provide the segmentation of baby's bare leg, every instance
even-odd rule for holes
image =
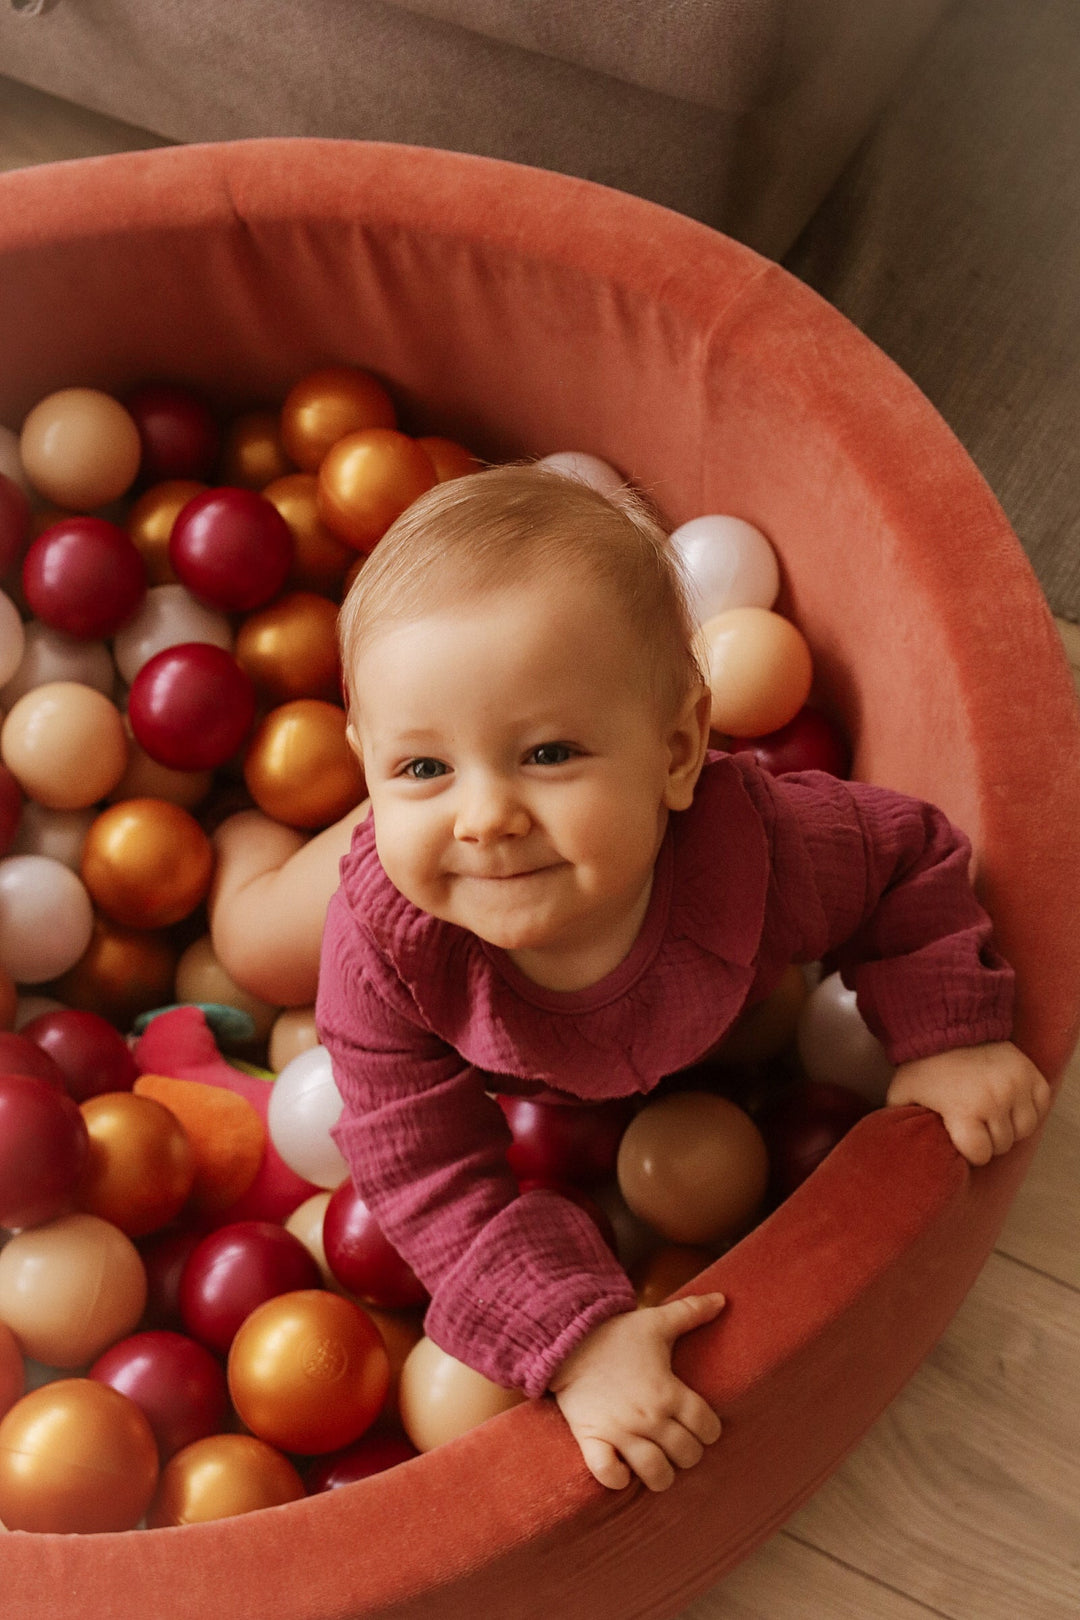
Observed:
[[[321,942],[327,906],[338,884],[338,865],[349,846],[354,828],[369,812],[368,800],[311,838],[254,810],[243,811],[222,823],[213,836],[216,855],[215,875],[207,904],[214,954],[237,984],[260,998],[277,1006],[311,1005],[315,998]]]

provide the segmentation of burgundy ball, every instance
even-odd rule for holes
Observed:
[[[786,725],[764,736],[739,739],[735,745],[735,752],[751,752],[760,766],[774,776],[789,772],[809,770],[821,770],[842,778],[847,776],[849,768],[849,751],[847,743],[839,729],[819,710],[805,706]]]
[[[180,1282],[187,1260],[205,1235],[205,1228],[166,1231],[154,1234],[137,1244],[146,1272],[148,1289],[144,1320],[147,1326],[180,1329],[183,1325],[179,1302]]]
[[[181,1275],[179,1297],[181,1317],[188,1332],[212,1350],[225,1355],[240,1325],[257,1305],[288,1291],[319,1289],[323,1284],[317,1263],[306,1247],[284,1227],[267,1222],[247,1221],[232,1223],[208,1234],[193,1250]]]
[[[369,1434],[349,1446],[318,1458],[306,1471],[305,1482],[309,1494],[313,1495],[367,1478],[419,1455],[415,1447],[405,1438],[390,1434]]]
[[[43,1081],[26,1075],[1,1075],[0,1080],[0,1226],[15,1230],[40,1225],[70,1209],[87,1163],[89,1148],[88,1130],[80,1110],[70,1098]]]
[[[13,841],[17,832],[24,802],[22,791],[16,778],[6,766],[0,765],[0,855],[6,853]]]
[[[95,516],[64,517],[43,531],[27,550],[22,569],[23,592],[30,610],[51,627],[80,640],[109,638],[130,619],[142,603],[148,586],[144,560],[126,532],[117,525]]]
[[[144,1412],[153,1431],[163,1463],[176,1452],[196,1440],[221,1431],[229,1407],[225,1371],[208,1349],[185,1335],[166,1330],[148,1330],[124,1338],[105,1351],[89,1369],[87,1376],[126,1395]]]
[[[577,1106],[537,1101],[528,1097],[504,1094],[497,1097],[514,1139],[507,1153],[510,1166],[519,1179],[543,1178],[587,1187],[597,1185],[614,1175],[620,1140],[635,1111],[631,1102],[625,1100]]]
[[[137,673],[129,691],[128,716],[134,736],[148,755],[159,763],[180,770],[208,770],[223,764],[239,749],[254,720],[256,702],[254,685],[230,653],[211,644],[192,642],[166,648],[148,660]]]
[[[0,473],[0,577],[6,575],[21,557],[28,541],[30,530],[30,504],[25,492],[7,475]]]
[[[60,1070],[68,1093],[79,1103],[102,1093],[131,1090],[139,1071],[128,1045],[114,1025],[93,1011],[63,1008],[45,1012],[23,1025],[21,1033],[45,1053]]]
[[[169,559],[178,578],[200,600],[228,612],[248,612],[266,603],[282,589],[293,561],[292,532],[276,507],[255,491],[221,486],[195,495],[176,516],[169,543]]]
[[[804,1082],[769,1106],[758,1120],[769,1152],[771,1193],[777,1201],[787,1198],[812,1173],[843,1137],[872,1107],[867,1101],[847,1088],[827,1082]]]
[[[207,481],[215,465],[219,448],[219,432],[214,416],[208,404],[192,389],[170,382],[146,382],[133,391],[122,401],[138,427],[142,450],[139,478],[146,483],[173,479]]]
[[[324,1215],[322,1235],[327,1264],[340,1285],[363,1302],[386,1308],[401,1308],[426,1302],[428,1295],[422,1283],[386,1237],[351,1182],[345,1181],[331,1196]]]
[[[27,1075],[45,1082],[53,1089],[62,1093],[67,1090],[63,1072],[52,1056],[46,1052],[30,1037],[25,1035],[25,1026],[21,1032],[0,1031],[0,1074]]]

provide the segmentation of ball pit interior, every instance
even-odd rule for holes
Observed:
[[[490,459],[575,448],[605,457],[651,495],[673,525],[704,512],[734,512],[764,530],[782,558],[782,605],[813,646],[819,700],[841,720],[854,745],[854,774],[936,800],[974,838],[979,886],[1019,976],[1018,1041],[1054,1081],[1073,1050],[1080,1007],[1080,725],[1054,626],[1016,540],[971,462],[916,388],[846,322],[779,268],[702,225],[589,183],[452,153],[342,142],[262,140],[94,159],[0,176],[0,421],[14,428],[51,389],[83,384],[119,392],[154,377],[188,380],[232,408],[279,402],[294,381],[319,364],[356,363],[385,379],[411,432],[448,434]],[[82,1536],[0,1534],[0,1586],[9,1620],[220,1615],[230,1620],[445,1620],[465,1616],[670,1618],[779,1526],[836,1466],[917,1367],[977,1275],[1032,1154],[1030,1141],[984,1171],[968,1172],[935,1117],[913,1109],[871,1113],[787,1202],[689,1287],[725,1291],[727,1312],[679,1345],[676,1366],[724,1416],[725,1436],[664,1495],[594,1485],[551,1403],[521,1405],[433,1452],[355,1485],[245,1516],[176,1529]]]

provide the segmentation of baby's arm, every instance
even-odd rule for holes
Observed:
[[[703,1398],[676,1377],[671,1367],[672,1346],[680,1335],[714,1319],[725,1303],[723,1294],[689,1295],[659,1306],[612,1316],[591,1331],[561,1363],[548,1384],[576,1439],[587,1467],[599,1483],[611,1489],[625,1488],[634,1473],[652,1491],[663,1491],[673,1483],[676,1468],[689,1468],[700,1460],[705,1445],[715,1442],[721,1431],[721,1422]]]
[[[1050,1110],[1051,1087],[1032,1062],[1010,1042],[998,1042],[956,1049],[903,1063],[897,1069],[886,1096],[889,1105],[919,1104],[939,1113],[957,1150],[973,1165],[982,1165],[1032,1134]]]

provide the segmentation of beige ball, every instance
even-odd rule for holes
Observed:
[[[503,1388],[442,1350],[425,1335],[411,1350],[402,1369],[399,1396],[401,1420],[406,1433],[418,1450],[428,1451],[473,1429],[488,1418],[519,1404],[526,1399],[522,1391]]]
[[[134,1330],[146,1305],[147,1281],[143,1263],[132,1241],[114,1225],[90,1214],[76,1213],[16,1234],[0,1252],[0,1318],[14,1333],[26,1355],[53,1368],[78,1369],[96,1358],[103,1350]]]
[[[111,396],[97,389],[75,387],[59,390],[37,403],[25,420],[20,438],[20,455],[24,469],[35,489],[47,500],[69,511],[92,511],[125,495],[138,473],[142,449],[137,426],[128,411]]]
[[[255,1024],[254,1039],[261,1040],[266,1038],[279,1012],[278,1007],[256,998],[236,984],[217,958],[209,934],[194,941],[182,954],[177,965],[175,984],[176,999],[181,1002],[213,1003],[234,1007],[249,1014]]]
[[[765,1197],[769,1168],[765,1141],[750,1116],[728,1099],[707,1092],[673,1093],[646,1106],[628,1126],[621,1141],[617,1161],[618,1183],[629,1208],[671,1243],[706,1246],[722,1243],[749,1227]]]
[[[28,796],[51,810],[84,809],[105,797],[119,781],[126,767],[128,747],[121,716],[115,705],[98,690],[77,682],[57,681],[33,688],[12,706],[0,731],[0,756]]]
[[[286,1008],[278,1015],[271,1030],[268,1049],[268,1065],[274,1072],[280,1072],[294,1058],[319,1044],[319,1037],[316,1025],[314,1006]]]

